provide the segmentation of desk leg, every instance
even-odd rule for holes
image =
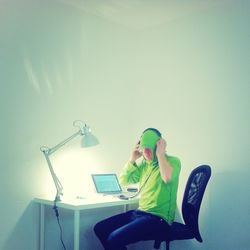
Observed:
[[[45,231],[44,222],[44,212],[45,206],[44,204],[40,204],[40,230],[39,235],[40,233],[39,238],[39,248],[40,250],[44,250]]]
[[[127,212],[128,210],[129,206],[130,205],[126,204],[124,206],[124,212]]]
[[[79,243],[80,227],[80,212],[79,210],[75,210],[74,213],[74,250],[79,250]]]

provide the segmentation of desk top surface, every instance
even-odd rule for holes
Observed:
[[[73,210],[81,210],[94,208],[98,208],[105,207],[122,205],[137,204],[139,200],[140,199],[136,198],[126,200],[122,200],[116,197],[111,196],[107,195],[108,196],[98,195],[92,195],[94,196],[84,197],[75,197],[77,198],[62,197],[62,200],[56,204],[59,208],[60,207]],[[54,204],[53,198],[49,197],[35,197],[33,201],[40,204],[49,205],[53,206]]]

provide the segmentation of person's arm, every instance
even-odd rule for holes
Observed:
[[[121,184],[121,185],[125,185],[139,182],[141,169],[140,171],[140,166],[137,165],[136,160],[140,158],[142,155],[142,154],[139,149],[139,143],[138,143],[133,150],[129,159],[129,160],[125,166],[125,167],[121,173],[119,180]]]
[[[173,167],[170,164],[166,158],[166,141],[162,138],[157,142],[156,155],[157,157],[160,170],[161,177],[164,182],[166,183],[171,181],[173,171]]]
[[[136,160],[137,160],[142,156],[142,152],[140,150],[140,142],[138,142],[133,150],[129,159],[129,163],[134,164],[136,164]]]

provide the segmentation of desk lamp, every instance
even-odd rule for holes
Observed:
[[[61,201],[61,200],[60,196],[63,195],[63,187],[56,174],[52,166],[49,156],[55,152],[67,143],[80,134],[82,137],[81,147],[88,147],[97,145],[99,143],[97,138],[91,133],[91,131],[90,127],[86,125],[83,121],[79,120],[77,120],[73,122],[73,126],[77,127],[80,129],[78,131],[53,147],[49,148],[50,147],[44,146],[40,147],[40,149],[43,153],[47,162],[49,169],[55,185],[56,189],[56,194],[54,202],[57,203],[55,202]]]

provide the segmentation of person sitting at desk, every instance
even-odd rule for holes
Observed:
[[[129,160],[121,174],[120,181],[122,185],[126,185],[134,183],[139,183],[139,188],[140,196],[138,209],[125,212],[111,217],[97,223],[94,228],[94,232],[102,244],[105,250],[127,250],[126,245],[143,240],[148,240],[153,238],[157,235],[159,231],[166,230],[172,223],[175,217],[176,205],[176,200],[178,185],[179,175],[181,167],[180,161],[177,157],[166,155],[166,142],[162,137],[160,132],[154,128],[147,128],[143,133],[138,143],[132,152]],[[142,162],[137,163],[137,160],[143,156]]]

